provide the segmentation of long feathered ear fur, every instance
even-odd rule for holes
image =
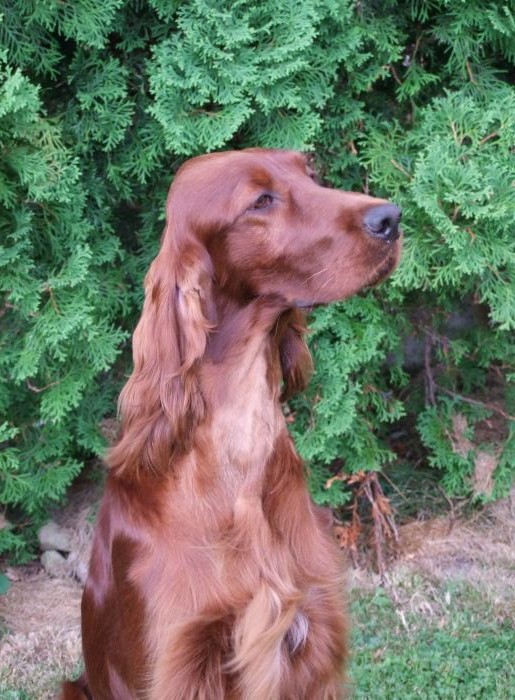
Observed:
[[[294,394],[303,390],[307,385],[313,370],[313,364],[310,352],[305,340],[305,336],[307,332],[307,325],[306,314],[299,309],[291,309],[282,316],[280,322],[283,327],[280,331],[279,354],[283,378],[283,385],[281,400],[285,401]]]
[[[134,370],[120,396],[119,411],[122,421],[121,436],[118,442],[110,451],[107,462],[115,472],[136,478],[141,470],[162,473],[177,454],[187,451],[194,428],[203,417],[205,410],[204,400],[199,388],[198,367],[205,350],[208,334],[212,326],[206,317],[210,308],[212,273],[210,257],[204,247],[192,236],[180,228],[185,222],[172,221],[169,215],[162,241],[162,246],[145,279],[145,300],[142,315],[133,336]]]

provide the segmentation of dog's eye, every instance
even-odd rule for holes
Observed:
[[[269,194],[263,194],[258,197],[254,203],[249,209],[255,210],[260,209],[264,209],[270,206],[273,201],[273,197]]]

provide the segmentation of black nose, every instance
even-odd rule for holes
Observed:
[[[384,204],[372,208],[367,211],[363,218],[363,224],[366,231],[372,236],[388,241],[395,241],[399,236],[399,224],[402,213],[398,206],[391,204]]]

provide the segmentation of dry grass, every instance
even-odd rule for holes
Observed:
[[[31,697],[41,700],[54,697],[57,680],[73,673],[80,659],[80,609],[81,587],[70,580],[50,579],[41,571],[13,584],[7,595],[0,597],[0,614],[5,632],[0,644],[0,687],[24,691]]]
[[[427,524],[414,523],[401,529],[402,555],[399,568],[414,572],[438,586],[447,583],[466,583],[487,599],[489,603],[503,608],[507,616],[515,614],[515,490],[510,497],[489,507],[474,520],[454,522],[447,518],[440,518]]]
[[[442,615],[452,614],[452,605],[449,600],[449,587],[467,586],[477,594],[499,619],[515,619],[515,488],[510,497],[488,507],[473,519],[465,520],[444,516],[422,521],[415,521],[399,527],[400,554],[383,579],[369,570],[357,569],[349,571],[348,584],[351,590],[372,594],[381,584],[394,602],[398,616],[417,614],[421,620],[438,618]]]
[[[25,692],[27,696],[36,700],[46,700],[54,697],[60,680],[76,673],[81,657],[80,630],[80,604],[82,588],[78,580],[83,579],[87,566],[93,530],[92,516],[98,499],[99,488],[91,485],[83,485],[76,488],[65,509],[54,515],[55,520],[70,532],[73,550],[69,557],[68,579],[49,578],[41,568],[33,565],[8,569],[7,573],[12,582],[8,592],[0,597],[0,697],[9,690]]]

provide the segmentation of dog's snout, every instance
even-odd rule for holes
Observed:
[[[393,204],[384,204],[372,208],[367,211],[363,218],[363,224],[366,231],[371,236],[388,241],[394,241],[400,236],[399,225],[402,213],[399,207]]]

